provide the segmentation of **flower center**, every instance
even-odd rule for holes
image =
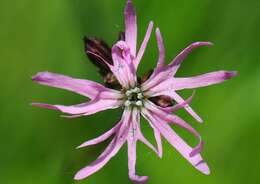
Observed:
[[[126,96],[125,100],[126,99],[124,103],[124,106],[127,107],[131,106],[142,107],[143,105],[143,101],[144,97],[142,92],[140,88],[136,87],[131,89],[130,89],[125,92],[125,98]]]

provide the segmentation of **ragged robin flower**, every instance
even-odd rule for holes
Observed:
[[[139,64],[142,58],[153,29],[153,22],[150,21],[146,34],[140,47],[137,53],[137,25],[136,14],[131,0],[128,0],[125,10],[125,32],[121,33],[119,41],[110,48],[106,43],[101,40],[93,38],[85,38],[86,48],[86,52],[91,61],[100,69],[99,72],[104,78],[106,86],[84,79],[78,79],[58,74],[47,72],[41,72],[34,76],[33,80],[41,84],[71,91],[87,97],[90,101],[77,105],[68,106],[60,105],[54,105],[39,103],[33,103],[34,106],[61,111],[67,117],[72,118],[90,115],[109,109],[122,108],[123,112],[122,117],[114,127],[97,138],[87,141],[77,148],[82,148],[100,143],[113,136],[112,140],[105,150],[94,162],[82,169],[75,176],[75,180],[81,180],[91,175],[101,169],[111,158],[115,156],[122,146],[127,142],[128,148],[128,160],[129,176],[132,181],[136,183],[144,183],[148,180],[148,176],[138,176],[135,171],[136,159],[136,145],[137,141],[141,141],[150,148],[160,157],[162,157],[162,144],[161,137],[165,138],[191,165],[204,174],[210,174],[209,167],[200,155],[203,146],[203,142],[198,132],[182,119],[173,113],[180,108],[184,108],[196,119],[200,122],[202,122],[201,118],[193,111],[189,105],[192,97],[185,101],[176,91],[184,89],[193,89],[220,83],[235,76],[237,72],[219,71],[205,74],[193,77],[179,78],[174,76],[186,56],[194,49],[203,46],[211,46],[212,44],[208,42],[197,42],[190,45],[186,48],[167,65],[164,64],[165,58],[165,51],[162,37],[159,28],[155,29],[159,52],[158,62],[156,68],[148,75],[138,79],[136,72]],[[179,126],[185,129],[195,136],[198,140],[197,146],[191,147],[171,128],[171,124]],[[157,146],[150,143],[143,135],[140,126],[140,118],[141,114],[147,120],[153,130]],[[172,103],[176,101],[176,106]]]

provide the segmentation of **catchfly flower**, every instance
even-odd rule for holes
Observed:
[[[211,46],[211,42],[197,42],[190,45],[186,48],[167,65],[165,63],[165,51],[162,37],[159,28],[156,29],[156,35],[159,53],[157,65],[151,72],[141,78],[137,77],[137,69],[145,51],[153,29],[153,22],[149,23],[147,31],[139,50],[137,52],[137,20],[135,11],[131,0],[128,0],[125,9],[125,32],[121,33],[118,41],[110,48],[104,41],[94,38],[85,38],[86,52],[90,60],[100,69],[99,72],[104,77],[105,86],[89,80],[72,78],[67,76],[48,72],[40,72],[32,78],[35,82],[45,85],[71,91],[91,99],[83,104],[69,106],[38,103],[33,103],[34,106],[61,111],[65,117],[73,118],[83,116],[91,115],[104,110],[119,108],[123,109],[122,117],[114,127],[100,136],[82,144],[77,148],[82,148],[100,143],[111,137],[113,137],[111,142],[100,156],[92,163],[79,171],[75,176],[75,180],[81,180],[91,175],[101,169],[111,158],[115,156],[122,146],[127,142],[128,150],[128,160],[129,176],[132,181],[136,183],[144,183],[148,180],[148,176],[138,176],[135,171],[136,159],[136,147],[137,141],[140,141],[149,147],[160,157],[162,157],[162,144],[161,137],[165,138],[191,165],[204,174],[210,174],[209,167],[200,155],[203,146],[203,142],[199,133],[181,118],[173,113],[180,108],[185,108],[197,121],[202,122],[202,119],[191,109],[190,104],[193,94],[189,99],[185,100],[176,92],[183,89],[193,89],[220,83],[235,76],[237,72],[221,71],[214,72],[192,77],[179,78],[174,76],[188,54],[196,48],[203,46]],[[193,147],[189,145],[172,129],[170,125],[175,125],[183,128],[195,136],[198,140],[197,146]],[[147,120],[153,130],[156,142],[156,146],[150,143],[141,132],[140,119],[141,114]]]

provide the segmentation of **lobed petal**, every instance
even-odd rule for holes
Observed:
[[[196,48],[203,46],[210,46],[213,44],[209,42],[195,42],[187,47],[178,55],[177,55],[169,65],[165,67],[157,67],[150,79],[146,81],[143,85],[143,90],[149,90],[149,89],[158,85],[163,82],[167,81],[173,77],[179,68],[182,62],[187,56],[190,52],[191,52]],[[160,40],[160,36],[157,32],[158,36],[157,36]],[[163,65],[159,63],[160,59],[158,62],[158,65]]]
[[[146,108],[150,110],[153,114],[155,114],[161,119],[171,124],[173,124],[185,129],[186,130],[192,134],[197,138],[199,142],[197,146],[196,146],[190,154],[190,156],[193,156],[199,153],[203,148],[204,143],[201,138],[200,134],[190,125],[189,124],[179,117],[173,114],[170,114],[162,110],[155,105],[153,104],[148,102],[146,106]]]
[[[168,67],[173,69],[172,74],[172,76],[175,75],[175,74],[179,68],[181,64],[188,55],[189,54],[195,49],[199,47],[206,46],[210,46],[214,45],[210,42],[196,42],[189,45],[189,46],[185,48],[182,52],[175,57],[168,66]]]
[[[114,157],[126,141],[129,130],[129,128],[130,112],[126,112],[124,117],[123,115],[122,118],[122,123],[115,137],[114,138],[105,150],[98,158],[98,159],[86,167],[82,169],[78,172],[77,173],[74,178],[76,180],[80,180],[85,178],[93,174],[105,166],[112,157]]]
[[[200,154],[198,153],[194,155],[190,156],[193,151],[193,149],[182,139],[176,134],[174,130],[172,130],[170,126],[163,120],[155,116],[149,112],[145,109],[142,109],[142,113],[146,119],[152,123],[160,132],[169,143],[189,162],[197,169],[201,172],[207,175],[211,173],[210,172],[209,168],[202,158]]]

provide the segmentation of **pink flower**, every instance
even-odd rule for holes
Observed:
[[[42,72],[33,77],[33,80],[41,84],[53,87],[65,89],[79,94],[89,98],[90,101],[77,105],[68,106],[60,105],[53,105],[38,103],[33,103],[34,106],[61,111],[62,113],[71,118],[90,115],[101,111],[123,107],[124,111],[121,119],[113,128],[97,138],[87,141],[77,148],[81,148],[97,144],[113,136],[113,139],[101,155],[92,163],[78,172],[75,176],[75,180],[80,180],[89,176],[101,169],[112,157],[116,155],[125,142],[128,146],[128,159],[129,175],[130,179],[136,183],[144,183],[148,180],[148,176],[138,176],[135,171],[136,159],[136,145],[137,141],[141,141],[154,151],[160,157],[162,157],[162,147],[161,136],[165,138],[184,158],[198,170],[205,174],[210,174],[210,170],[202,158],[200,152],[203,146],[203,142],[198,132],[182,119],[171,113],[177,110],[184,107],[190,114],[200,122],[202,122],[201,118],[193,111],[189,105],[192,97],[185,101],[176,91],[184,89],[193,89],[220,83],[235,76],[236,72],[219,71],[193,77],[181,78],[173,77],[179,68],[182,62],[189,53],[194,49],[201,46],[209,46],[213,44],[206,42],[197,42],[192,44],[186,48],[177,56],[173,60],[169,65],[164,66],[165,52],[162,37],[158,28],[156,30],[156,35],[159,51],[159,57],[157,65],[149,79],[142,83],[138,82],[136,72],[145,50],[153,28],[153,22],[150,22],[144,39],[138,52],[136,48],[137,42],[137,24],[135,11],[131,0],[128,0],[125,10],[125,39],[117,42],[112,49],[112,63],[105,58],[100,54],[94,52],[88,51],[88,53],[102,62],[106,64],[106,69],[111,71],[121,86],[121,90],[110,89],[102,85],[89,80],[77,79],[61,75],[47,72]],[[191,133],[198,139],[198,143],[196,147],[191,147],[171,129],[170,124],[176,125],[185,129]],[[157,143],[156,147],[149,142],[143,135],[140,128],[140,117],[141,113],[147,119],[154,132],[154,135]],[[163,107],[156,105],[150,99],[161,95],[167,96],[178,103],[174,106]]]

